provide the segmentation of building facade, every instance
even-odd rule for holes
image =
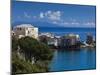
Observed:
[[[50,46],[55,47],[59,46],[58,45],[58,37],[54,36],[54,34],[48,33],[41,33],[39,36],[39,40],[44,43],[45,43]]]
[[[23,24],[15,26],[13,30],[18,38],[24,37],[27,36],[34,37],[32,38],[38,39],[38,28],[33,26],[30,24]]]
[[[65,48],[78,48],[79,46],[80,39],[79,35],[71,34],[66,35],[61,37],[61,42],[60,47]]]

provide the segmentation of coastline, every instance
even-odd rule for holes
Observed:
[[[97,46],[89,45],[91,46],[81,45],[80,48],[57,48],[59,47],[54,48],[50,48],[50,50],[54,50],[53,51],[62,49],[67,50],[79,50],[83,48],[88,49],[95,49],[96,47]]]

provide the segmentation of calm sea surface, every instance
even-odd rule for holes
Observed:
[[[83,48],[79,50],[62,50],[64,49],[60,50],[55,50],[53,58],[49,66],[49,71],[61,71],[76,70],[80,70],[91,69],[95,69],[96,67],[96,49],[89,49]],[[86,39],[86,37],[87,33],[91,33],[92,34],[94,39],[95,39],[96,35],[95,28],[40,28],[40,30],[39,28],[40,32],[50,32],[55,34],[56,35],[63,35],[71,33],[78,34],[79,34],[80,38],[81,41],[85,41]]]
[[[56,50],[54,53],[53,59],[52,60],[49,66],[50,70],[48,71],[63,71],[76,70],[80,70],[91,69],[95,69],[96,67],[96,53],[95,49],[81,49],[79,50],[70,50],[72,51],[68,50],[70,51],[66,50]]]

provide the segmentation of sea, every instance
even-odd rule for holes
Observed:
[[[82,48],[78,50],[75,50],[77,49],[69,50],[64,49],[56,50],[54,52],[53,57],[49,65],[49,72],[53,72],[66,71],[81,70],[87,70],[96,69],[96,48]],[[47,27],[41,27],[40,29],[39,27],[39,32],[49,32],[55,34],[53,35],[61,36],[66,35],[71,33],[78,34],[80,36],[80,40],[82,41],[86,41],[87,34],[90,33],[91,33],[94,39],[96,39],[96,28],[63,28],[59,27],[61,28],[53,27],[55,28],[51,27],[53,28]]]

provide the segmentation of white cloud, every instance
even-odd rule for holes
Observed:
[[[95,27],[95,22],[91,21],[92,20],[85,22],[87,21],[81,21],[76,18],[70,18],[66,17],[65,19],[62,17],[63,15],[62,11],[57,10],[59,11],[53,11],[49,10],[45,12],[40,11],[42,12],[38,13],[40,14],[36,16],[37,15],[35,15],[31,17],[31,15],[27,14],[29,13],[24,12],[24,17],[27,18],[32,18],[36,20],[40,20],[49,22],[55,24],[59,25],[57,26],[68,27]],[[18,18],[21,18],[19,15]]]
[[[81,22],[75,21],[77,22],[73,22],[69,23],[70,26],[79,27],[95,27],[95,22]]]
[[[85,23],[85,25],[95,25],[95,23],[93,22],[89,22]]]
[[[85,26],[94,27],[95,27],[95,22],[88,22],[84,23]]]
[[[63,19],[59,24],[60,26],[67,27],[71,27],[76,26],[77,27],[81,25],[81,23],[77,20],[76,19],[66,20]]]
[[[51,20],[60,20],[61,18],[61,12],[59,11],[55,11],[50,13],[50,11],[48,15],[47,13],[47,17]]]
[[[51,22],[54,24],[60,24],[56,21]]]
[[[85,22],[87,21],[81,22],[79,20],[75,19],[71,19],[70,21],[66,20],[64,20],[58,24],[61,26],[66,27],[95,27],[95,22],[89,21]]]
[[[69,19],[71,18],[65,18],[67,19],[61,18],[62,15],[60,11],[56,11],[56,14],[59,15],[60,19],[59,17],[59,20],[57,20],[53,21],[53,24],[58,24],[59,26],[66,27],[75,27],[73,26],[77,27],[81,25],[83,23],[80,23],[77,19],[73,18]]]
[[[70,24],[75,25],[79,25],[81,23],[77,22],[73,22]]]
[[[32,17],[30,15],[25,12],[24,13],[24,17],[28,18]]]
[[[56,21],[62,20],[61,19],[61,14],[62,16],[61,11],[52,11],[51,10],[44,12],[45,13],[41,12],[40,13],[40,18],[45,18],[49,20]]]
[[[51,15],[52,11],[48,10],[50,11],[48,11],[44,13],[45,15],[46,16]]]
[[[67,17],[66,21],[64,18],[61,17],[63,16],[62,11],[57,10],[59,11],[53,11],[49,10],[45,12],[40,12],[40,19],[46,19],[48,22],[59,25],[60,26],[67,27],[72,26],[70,27],[75,26],[80,26],[82,24],[78,21],[76,21],[78,20],[74,18],[68,19]]]
[[[68,25],[70,23],[68,22],[62,22],[61,25]]]
[[[40,14],[40,18],[44,18],[44,13],[42,11]]]

